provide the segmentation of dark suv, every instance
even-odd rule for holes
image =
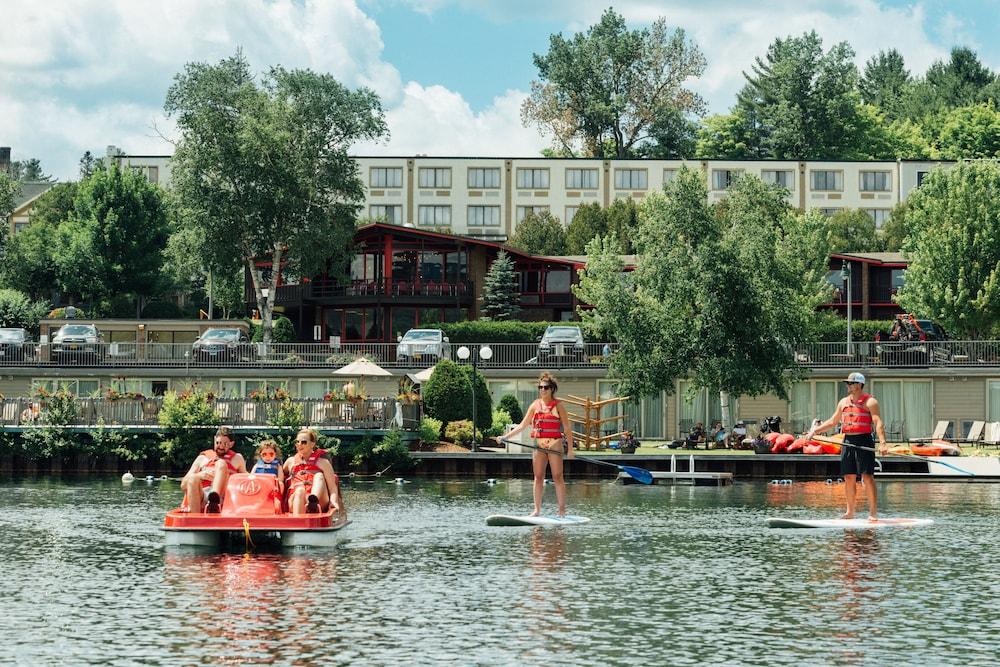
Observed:
[[[31,345],[26,330],[22,328],[0,328],[0,363],[13,363],[32,358],[34,355],[34,346]]]
[[[882,363],[897,365],[925,365],[950,361],[950,351],[945,345],[934,345],[933,343],[949,340],[947,333],[940,325],[929,319],[917,319],[910,315],[898,315],[890,331],[876,335],[876,351]]]
[[[204,331],[198,339],[192,344],[192,356],[196,362],[231,362],[240,360],[243,356],[248,356],[250,351],[250,341],[247,335],[243,330],[236,328],[212,328]]]

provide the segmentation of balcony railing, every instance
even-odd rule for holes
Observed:
[[[386,430],[392,428],[415,430],[419,428],[421,409],[420,404],[405,404],[393,398],[375,398],[351,401],[347,400],[327,401],[320,399],[295,398],[290,401],[302,409],[304,424],[325,428]],[[139,399],[76,398],[78,417],[71,426],[158,426],[158,417],[163,401],[162,397],[155,396]],[[233,426],[266,426],[283,402],[237,398],[217,398],[211,404],[221,423]],[[0,424],[4,427],[23,427],[44,425],[46,421],[47,399],[43,397],[0,398]]]
[[[801,365],[815,368],[826,367],[938,367],[1000,367],[1000,340],[981,340],[977,341],[932,341],[880,342],[865,341],[853,342],[849,349],[846,342],[816,343],[797,347],[794,352],[796,362]]]
[[[393,280],[387,287],[384,281],[369,281],[357,280],[345,285],[315,281],[300,287],[307,288],[302,295],[309,298],[358,297],[387,295],[394,296],[416,296],[439,297],[469,296],[473,294],[473,284],[469,281],[407,281]]]

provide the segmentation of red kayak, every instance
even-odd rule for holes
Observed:
[[[345,511],[335,513],[331,510],[321,513],[294,515],[282,511],[282,504],[278,498],[276,477],[268,474],[237,473],[230,476],[220,512],[215,514],[184,512],[179,508],[169,511],[165,516],[163,528],[168,546],[198,546],[219,547],[229,543],[242,545],[262,541],[278,541],[283,546],[293,547],[332,546],[338,541],[341,529],[350,523]]]

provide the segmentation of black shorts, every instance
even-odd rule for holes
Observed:
[[[869,450],[874,450],[875,444],[872,434],[853,434],[845,437],[845,442],[860,446],[856,447],[843,446],[841,450],[841,475],[847,475],[852,474],[857,475],[874,474],[876,462],[875,452]],[[859,449],[865,447],[870,449]]]

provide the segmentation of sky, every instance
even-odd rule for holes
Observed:
[[[256,73],[274,65],[328,72],[350,87],[368,86],[382,98],[391,135],[385,141],[353,147],[357,155],[532,156],[551,144],[548,138],[521,124],[520,107],[537,75],[531,55],[547,51],[550,34],[584,32],[611,5],[636,29],[664,16],[669,26],[683,28],[709,62],[704,75],[688,84],[707,101],[709,113],[726,113],[744,81],[743,73],[774,39],[816,30],[827,48],[845,39],[854,47],[859,68],[879,50],[898,48],[911,72],[919,75],[958,44],[974,48],[987,66],[1000,70],[1000,0],[770,0],[766,3],[725,0],[710,3],[675,0],[635,0],[613,3],[606,0],[131,0],[0,0],[4,45],[0,52],[0,145],[12,147],[12,159],[40,158],[44,169],[63,181],[77,178],[79,157],[87,150],[99,156],[112,144],[131,154],[170,155],[178,135],[173,121],[163,113],[163,100],[173,78],[189,62],[216,62],[242,49]]]

